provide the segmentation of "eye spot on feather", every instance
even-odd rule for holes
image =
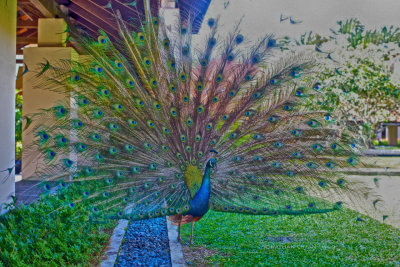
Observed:
[[[189,48],[187,47],[183,47],[182,49],[182,53],[185,57],[186,56],[189,54]]]
[[[187,77],[186,78],[186,74],[182,73],[181,72],[180,76],[179,76],[181,81],[184,82],[185,82]]]
[[[210,47],[214,47],[216,44],[216,40],[213,36],[212,38],[210,38],[208,43]]]
[[[303,192],[303,188],[302,187],[298,187],[297,186],[296,191],[300,193]]]
[[[239,34],[238,34],[235,39],[236,43],[237,44],[238,44],[242,43],[244,39],[243,35]]]
[[[154,26],[158,26],[159,25],[159,21],[158,18],[154,17],[152,20],[152,22]]]
[[[182,26],[181,29],[181,34],[184,35],[187,33],[187,27],[186,26]]]
[[[170,45],[170,41],[168,39],[164,39],[163,44],[164,48],[168,49]]]
[[[181,141],[184,142],[186,141],[186,136],[182,134],[180,137]]]
[[[143,33],[139,32],[138,35],[138,37],[140,41],[144,41],[145,37]]]
[[[261,92],[257,92],[253,94],[253,98],[256,99],[257,99],[262,95]]]
[[[256,55],[251,58],[253,59],[251,59],[253,64],[256,64],[260,62],[260,57],[257,55]]]
[[[210,18],[207,23],[210,28],[212,28],[213,27],[215,23],[215,19],[211,18]]]
[[[298,91],[297,89],[295,94],[297,97],[301,97],[304,96],[304,89],[303,88],[299,88]]]
[[[317,89],[317,91],[321,89],[321,83],[315,83],[313,87],[316,91]]]

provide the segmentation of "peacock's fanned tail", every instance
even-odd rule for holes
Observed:
[[[210,149],[218,152],[218,167],[212,175],[210,207],[216,210],[254,214],[299,214],[325,212],[338,209],[343,203],[360,203],[368,189],[346,180],[345,170],[359,166],[359,143],[355,137],[341,129],[330,115],[307,107],[308,100],[315,94],[321,94],[320,85],[311,79],[314,70],[312,57],[305,53],[289,53],[275,57],[276,44],[271,36],[267,36],[248,49],[244,44],[244,39],[237,27],[224,41],[218,38],[218,20],[208,20],[209,34],[199,48],[193,49],[190,23],[177,26],[169,32],[162,19],[149,16],[136,31],[120,18],[119,12],[115,10],[115,19],[120,39],[112,39],[101,31],[97,41],[75,33],[74,38],[88,53],[78,61],[62,61],[51,65],[47,62],[38,74],[37,86],[66,94],[66,101],[32,116],[36,123],[27,128],[36,135],[35,143],[29,149],[36,164],[36,177],[44,178],[44,188],[49,189],[48,181],[59,181],[59,187],[77,191],[78,196],[65,204],[74,207],[84,201],[90,204],[91,211],[99,216],[126,217],[137,219],[186,213],[190,207],[190,201],[200,186],[205,164],[211,156]]]

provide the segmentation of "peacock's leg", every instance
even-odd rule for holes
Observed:
[[[179,220],[178,223],[178,236],[177,240],[180,241],[181,239],[180,234],[181,220]]]
[[[192,244],[193,244],[193,229],[194,223],[192,220],[191,225],[191,230],[190,239],[189,243]]]

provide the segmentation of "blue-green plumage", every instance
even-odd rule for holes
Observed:
[[[195,195],[192,200],[190,204],[190,209],[187,214],[187,215],[191,215],[194,217],[200,217],[204,216],[207,212],[209,208],[209,201],[211,190],[210,181],[211,169],[216,166],[216,161],[212,158],[207,162],[203,177],[202,183],[200,188]]]
[[[308,108],[308,98],[316,92],[323,94],[322,83],[307,84],[302,80],[311,72],[313,61],[306,57],[292,55],[279,61],[266,72],[265,68],[277,42],[267,35],[251,48],[242,49],[245,37],[236,29],[227,40],[219,40],[217,32],[218,20],[211,19],[208,24],[211,30],[205,49],[195,53],[191,45],[190,25],[181,25],[176,37],[168,34],[162,20],[151,18],[151,13],[141,28],[134,32],[117,16],[120,40],[114,42],[103,31],[97,40],[86,39],[71,31],[72,36],[84,47],[88,56],[83,62],[44,63],[39,73],[41,88],[60,91],[67,97],[55,106],[31,117],[40,123],[31,124],[32,119],[27,117],[27,125],[36,137],[34,161],[38,163],[36,176],[47,180],[61,180],[67,190],[66,182],[83,182],[91,188],[72,200],[73,208],[83,201],[89,201],[96,216],[127,218],[134,220],[164,216],[168,216],[178,224],[198,221],[211,208],[216,211],[266,215],[315,213],[332,211],[338,207],[335,196],[350,195],[353,203],[364,197],[365,190],[337,176],[337,170],[345,170],[361,164],[358,158],[362,146],[353,135],[346,134],[339,124],[332,123],[331,114]],[[220,169],[216,170],[216,159],[209,155],[217,152]],[[77,107],[71,110],[71,94],[75,97]]]

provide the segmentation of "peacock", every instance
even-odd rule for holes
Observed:
[[[311,214],[335,211],[344,206],[362,206],[371,190],[365,185],[346,179],[346,171],[364,166],[360,159],[362,144],[356,135],[336,122],[333,115],[309,105],[314,95],[324,93],[324,85],[313,78],[318,70],[312,54],[306,52],[280,51],[278,41],[268,34],[253,44],[247,42],[238,25],[223,39],[218,36],[218,18],[205,21],[207,37],[195,46],[190,20],[168,27],[163,19],[147,14],[135,29],[122,18],[119,10],[113,10],[120,39],[115,40],[100,29],[97,40],[72,29],[70,35],[87,54],[78,61],[43,62],[36,74],[36,86],[65,94],[65,100],[28,117],[25,131],[29,131],[35,136],[34,143],[25,149],[36,166],[35,178],[39,178],[45,190],[51,190],[55,181],[58,190],[78,190],[79,197],[68,199],[64,208],[74,208],[86,202],[92,218],[121,219],[138,220],[166,216],[180,229],[181,225],[191,223],[191,243],[194,224],[211,209],[216,211],[270,216]]]

